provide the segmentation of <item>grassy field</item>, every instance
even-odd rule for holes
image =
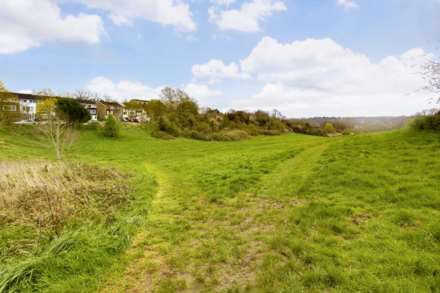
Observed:
[[[98,208],[77,216],[55,234],[38,230],[27,222],[12,222],[0,213],[0,291],[30,292],[35,291],[58,292],[283,292],[361,291],[366,292],[440,292],[440,135],[432,133],[413,133],[405,131],[327,138],[291,134],[271,137],[259,137],[239,142],[204,142],[181,139],[166,141],[151,138],[142,129],[124,128],[120,139],[106,139],[94,130],[82,131],[79,140],[68,152],[67,162],[93,165],[100,170],[115,169],[130,189],[126,193],[127,200],[117,205],[111,212],[99,212],[99,207],[108,207],[105,201],[94,200]],[[0,158],[3,164],[25,161],[52,161],[53,156],[47,144],[29,130],[12,131],[3,129],[0,133]]]

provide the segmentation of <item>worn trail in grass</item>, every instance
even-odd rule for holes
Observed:
[[[256,283],[256,271],[266,253],[270,252],[270,240],[273,236],[273,232],[284,222],[288,208],[302,203],[294,196],[310,174],[321,154],[328,147],[328,142],[319,142],[303,151],[292,145],[296,154],[278,162],[272,170],[267,170],[256,180],[255,184],[231,197],[213,200],[184,173],[173,173],[153,168],[159,184],[159,191],[152,205],[145,231],[140,232],[129,252],[131,262],[121,276],[112,280],[101,292],[208,291],[238,290],[253,288]],[[288,186],[283,185],[288,181]]]

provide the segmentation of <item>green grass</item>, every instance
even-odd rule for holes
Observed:
[[[440,135],[433,133],[413,133],[405,131],[331,138],[314,137],[293,134],[273,137],[258,137],[238,142],[205,142],[182,139],[167,141],[152,138],[139,128],[122,128],[121,139],[107,139],[94,131],[82,131],[80,139],[68,152],[68,160],[113,167],[133,175],[129,183],[134,189],[130,202],[119,210],[113,223],[84,221],[82,225],[68,228],[60,237],[43,243],[26,258],[7,266],[7,277],[16,291],[87,292],[102,291],[106,292],[145,291],[170,292],[192,291],[205,292],[239,292],[243,291],[284,292],[360,291],[365,292],[435,292],[440,290]],[[0,130],[0,159],[54,159],[43,141],[30,130]],[[1,224],[2,240],[16,241],[17,227]]]

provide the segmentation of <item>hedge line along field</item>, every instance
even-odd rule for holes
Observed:
[[[1,245],[0,292],[236,292],[345,292],[349,291],[374,292],[434,292],[440,290],[440,138],[438,134],[402,131],[331,138],[307,136],[294,134],[270,137],[258,137],[238,142],[206,142],[181,139],[166,141],[152,138],[140,128],[124,127],[121,139],[106,139],[94,130],[83,130],[77,143],[68,151],[66,164],[80,164],[96,172],[116,172],[118,185],[123,187],[123,200],[118,200],[111,213],[107,213],[108,203],[91,190],[86,189],[97,208],[88,210],[83,214],[75,214],[55,233],[43,232],[37,237],[30,221],[18,224],[2,217],[0,224]],[[27,128],[12,131],[5,129],[0,130],[0,158],[3,164],[24,164],[28,162],[53,162],[53,156],[44,141]],[[19,251],[8,249],[11,243],[20,247]]]

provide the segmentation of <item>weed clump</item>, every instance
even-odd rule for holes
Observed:
[[[95,218],[102,215],[111,216],[116,208],[127,200],[130,189],[124,182],[127,177],[112,169],[105,169],[78,163],[73,164],[36,162],[31,163],[13,162],[2,162],[0,166],[0,206],[1,222],[12,227],[23,227],[47,234],[60,234],[65,225],[82,217]]]

